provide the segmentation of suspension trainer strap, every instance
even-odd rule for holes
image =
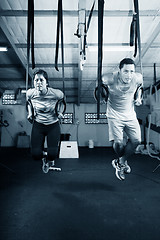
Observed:
[[[93,12],[95,4],[95,0],[94,0],[90,13],[88,18],[87,27],[87,33],[90,25],[90,24]]]
[[[156,63],[154,63],[154,83],[155,85],[157,80],[156,71]]]
[[[27,59],[29,63],[30,51],[30,45],[31,45],[32,61],[32,69],[36,68],[35,67],[34,52],[34,0],[28,0],[28,25],[27,40]]]
[[[84,36],[83,51],[84,56],[84,60],[86,60],[86,53],[87,39],[87,33],[89,29],[90,24],[93,12],[95,4],[95,0],[94,1],[92,7],[90,11],[87,23],[86,25],[86,16],[85,19],[85,28],[84,32],[85,30],[84,34],[85,32]]]
[[[135,38],[136,26],[136,16],[134,13],[132,20],[130,28],[130,46],[134,46],[135,42]]]
[[[57,23],[57,31],[56,46],[55,61],[55,68],[58,72],[59,71],[58,66],[58,59],[59,45],[59,33],[61,25],[62,13],[62,0],[59,0],[58,3],[58,8]]]
[[[99,119],[100,113],[100,97],[102,85],[102,60],[103,44],[103,22],[104,6],[104,0],[98,0],[98,91],[97,98],[98,96],[97,103],[97,119]]]
[[[134,46],[134,57],[136,57],[137,53],[137,14],[135,13],[134,12],[130,28],[130,46]]]
[[[85,13],[85,20],[84,31],[84,35],[83,48],[81,53],[81,55],[83,51],[84,60],[86,60],[86,53],[87,39],[87,34],[86,21],[86,11]]]
[[[34,50],[34,0],[32,1],[32,5],[31,16],[32,21],[31,36],[31,49],[32,63],[32,69],[36,68],[35,67],[35,63]]]
[[[142,68],[141,53],[141,43],[140,28],[139,15],[139,11],[138,0],[134,0],[134,7],[136,15],[136,34],[135,39],[136,37],[136,44],[138,40],[139,59],[140,63],[141,74],[143,72]]]
[[[65,93],[65,89],[64,74],[64,49],[63,32],[63,15],[62,4],[62,0],[59,0],[58,3],[58,8],[57,25],[57,34],[56,45],[55,62],[55,68],[58,72],[59,71],[58,66],[58,61],[59,45],[59,36],[61,32],[61,48],[62,64],[62,73],[63,89],[63,93]]]
[[[26,91],[28,88],[28,84],[29,72],[29,68],[30,52],[30,46],[31,44],[32,61],[32,69],[36,68],[35,67],[34,50],[34,0],[28,0],[28,13],[27,30],[27,60],[26,77]]]
[[[65,95],[65,89],[64,74],[64,48],[63,33],[63,15],[62,4],[61,6],[61,16],[60,14],[61,18],[61,48],[62,62],[62,74],[63,88],[63,92]]]

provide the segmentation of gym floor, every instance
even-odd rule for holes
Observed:
[[[127,175],[125,181],[118,180],[111,165],[111,160],[115,157],[112,148],[96,148],[92,149],[84,148],[79,148],[80,159],[59,159],[56,165],[62,168],[61,172],[50,171],[45,175],[41,169],[41,162],[32,160],[29,149],[1,148],[0,151],[1,156],[0,165],[0,235],[2,240],[69,240],[114,240],[118,239],[129,240],[159,240],[160,236],[160,167],[153,174],[152,170],[159,164],[158,160],[153,159],[145,155],[136,154],[129,160],[132,170],[131,174]]]

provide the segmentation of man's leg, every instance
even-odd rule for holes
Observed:
[[[124,180],[125,178],[124,171],[124,167],[122,162],[121,165],[119,161],[120,157],[124,154],[124,152],[123,135],[124,123],[117,119],[113,119],[109,118],[108,120],[109,134],[109,140],[113,142],[113,148],[117,156],[117,159],[112,160],[112,165],[115,169],[116,171],[115,173],[117,178],[121,180]]]
[[[138,140],[133,141],[133,142],[130,140],[129,140],[126,145],[124,149],[124,153],[121,157],[121,161],[125,162],[124,161],[128,159],[129,159],[130,156],[133,155],[137,147],[140,143]]]
[[[113,142],[113,148],[115,152],[117,155],[118,159],[124,155],[125,146],[124,145],[122,140],[117,140]]]
[[[124,153],[120,159],[120,163],[125,163],[126,167],[125,173],[130,173],[131,170],[127,162],[131,155],[133,155],[137,147],[141,142],[141,131],[140,126],[137,119],[134,120],[130,121],[129,121],[125,129],[126,132],[129,138],[129,139],[124,149]]]

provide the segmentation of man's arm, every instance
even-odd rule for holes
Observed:
[[[141,73],[136,73],[136,77],[137,89],[135,93],[134,100],[135,98],[135,104],[136,106],[140,106],[142,104],[143,94],[143,77]]]
[[[143,86],[143,77],[141,73],[137,73],[137,71],[135,74],[136,78],[136,82],[139,87],[139,85]]]
[[[108,74],[104,74],[102,77],[102,83],[105,85],[109,85],[113,84],[114,80],[114,75],[117,73],[106,73]]]

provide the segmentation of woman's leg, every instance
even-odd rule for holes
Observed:
[[[48,131],[47,139],[47,143],[48,149],[47,148],[48,156],[48,160],[51,161],[55,160],[58,156],[58,151],[59,145],[58,147],[60,140],[60,127],[59,122],[57,122],[49,126]]]
[[[41,160],[43,156],[44,143],[45,137],[43,125],[39,123],[35,122],[33,124],[31,136],[31,151],[32,155],[35,160]]]

